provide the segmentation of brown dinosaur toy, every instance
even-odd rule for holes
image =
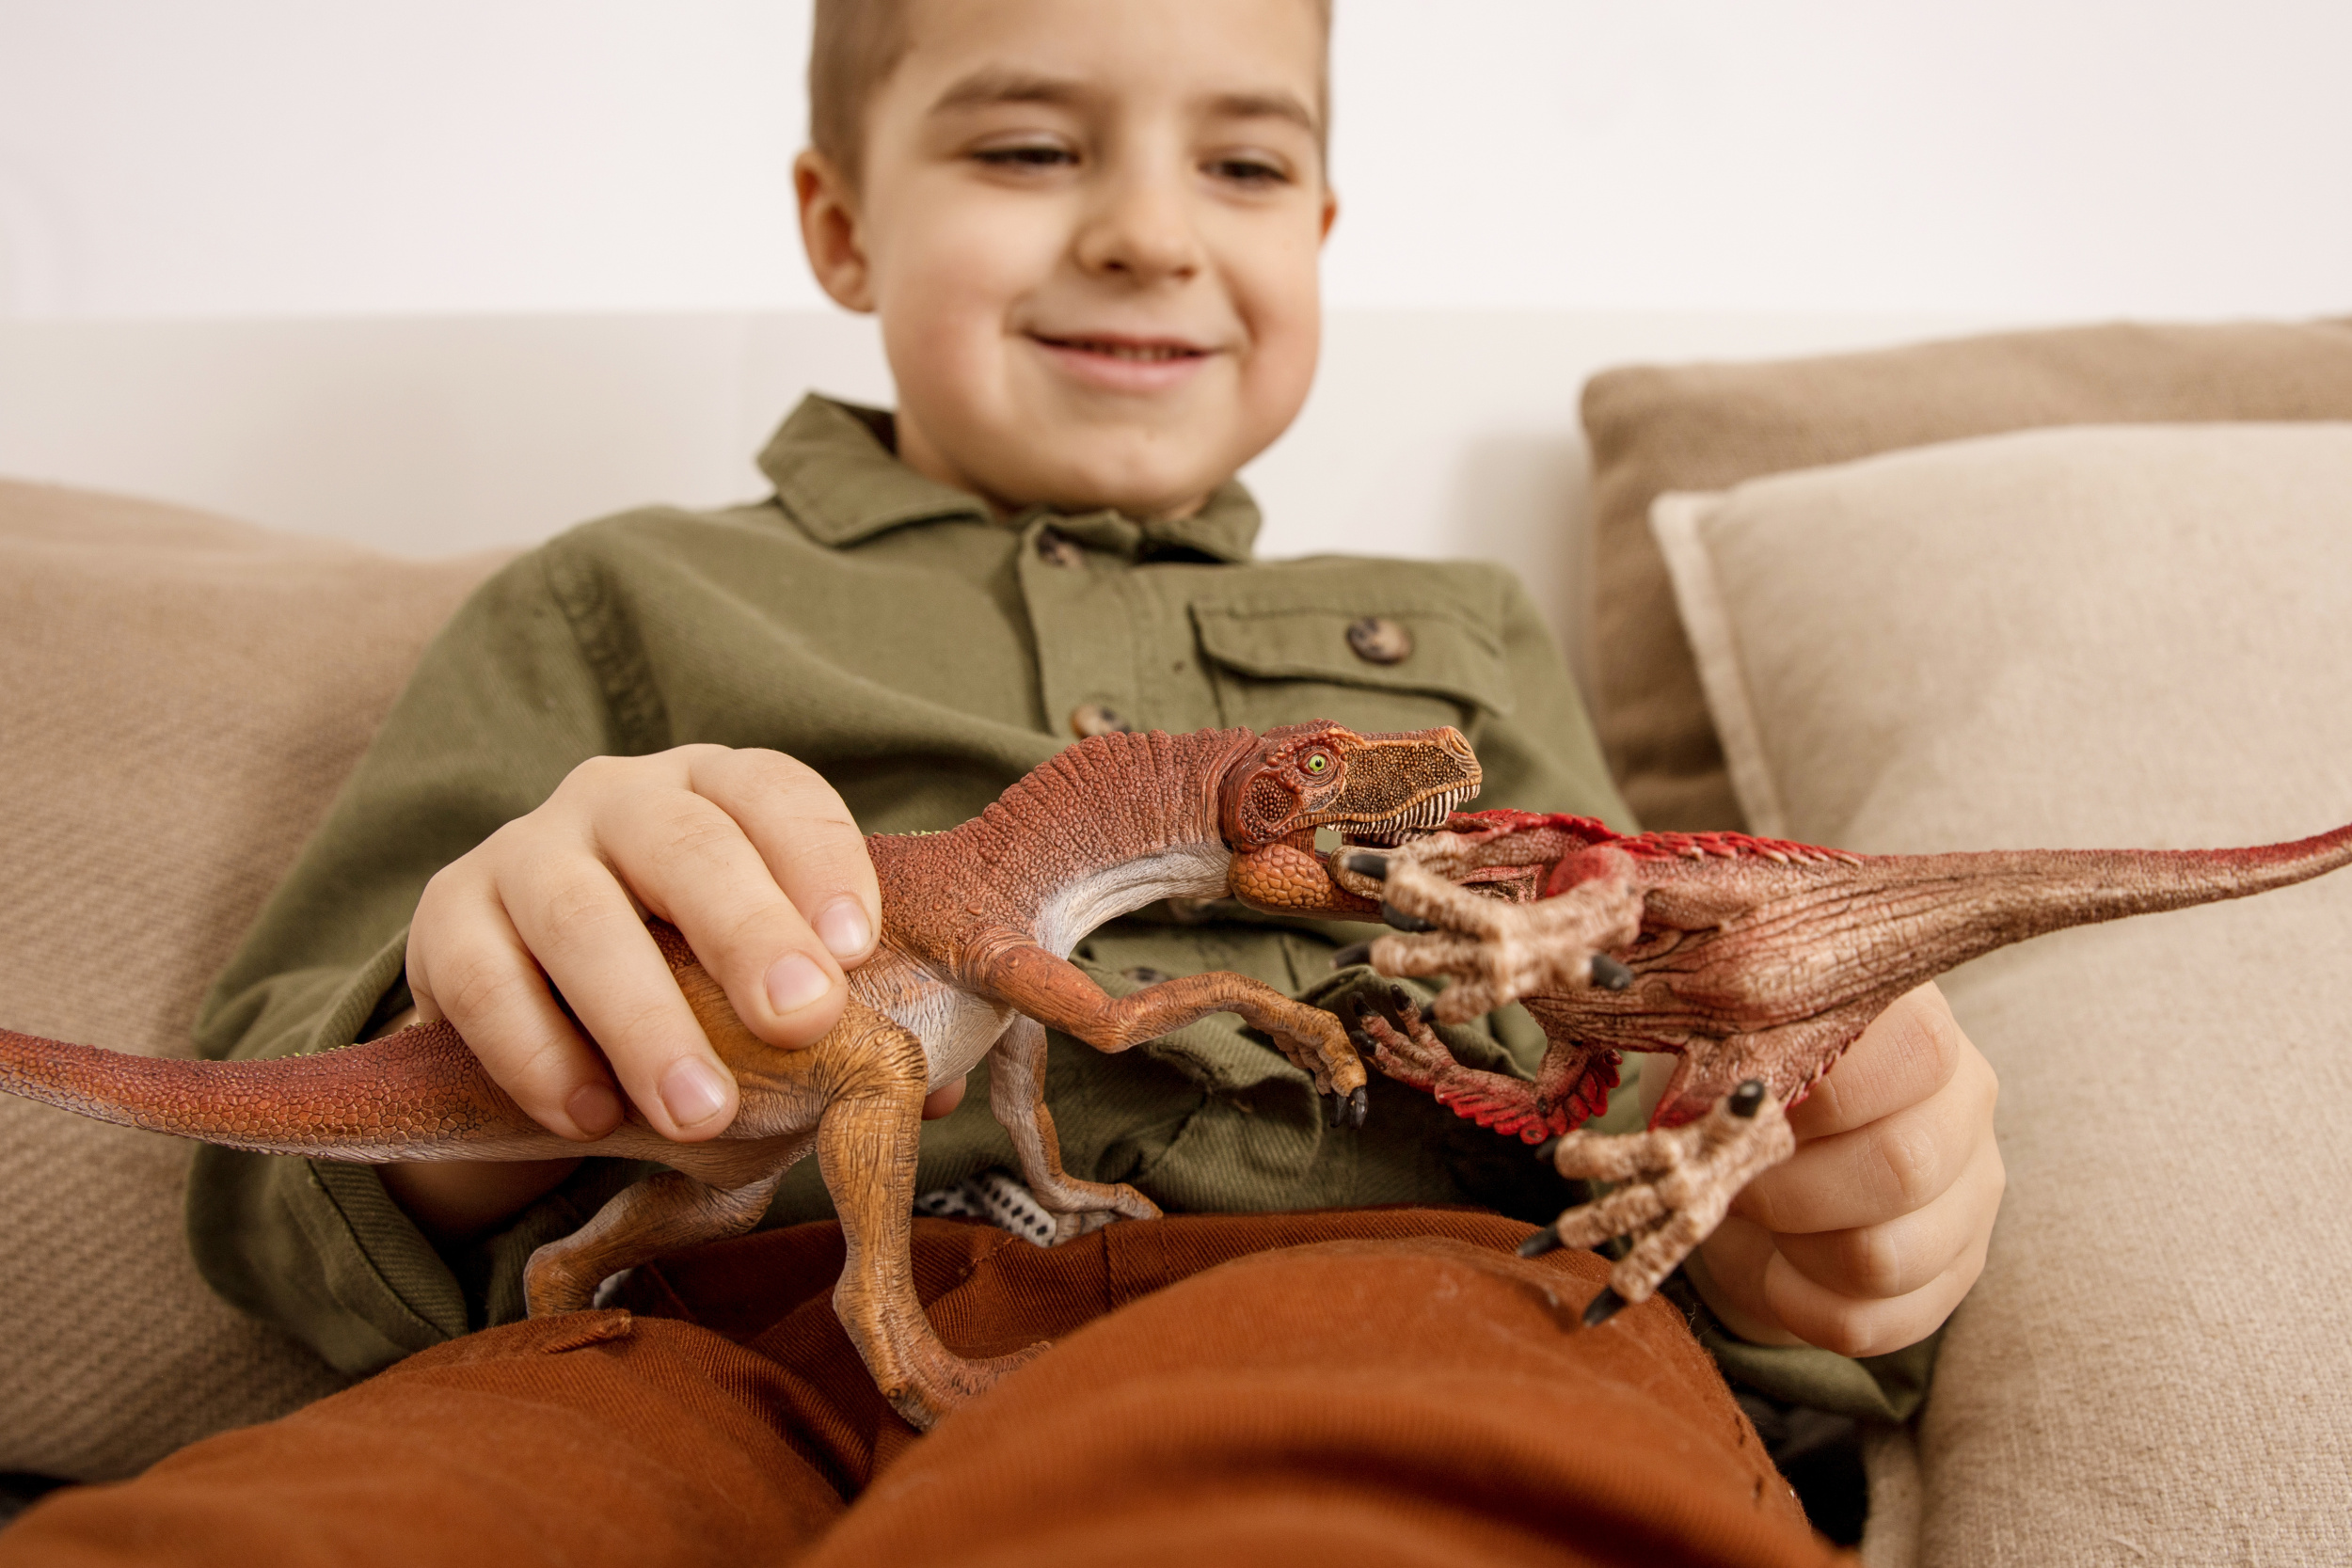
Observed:
[[[1081,1181],[1065,1173],[1042,1091],[1047,1026],[1116,1053],[1221,1010],[1264,1030],[1333,1101],[1335,1118],[1363,1119],[1365,1069],[1339,1020],[1244,976],[1215,973],[1168,980],[1115,1000],[1067,960],[1075,944],[1101,924],[1163,897],[1236,897],[1276,912],[1370,917],[1377,904],[1334,887],[1313,845],[1319,828],[1359,844],[1387,844],[1438,826],[1481,781],[1469,742],[1453,728],[1369,736],[1320,721],[1277,729],[1108,735],[1081,741],[1038,767],[976,818],[947,832],[868,838],[883,900],[881,946],[850,977],[850,1002],[836,1026],[804,1051],[772,1048],[748,1032],[673,927],[652,928],[706,1034],[741,1084],[739,1115],[720,1138],[688,1145],[663,1140],[636,1115],[596,1144],[580,1145],[543,1130],[485,1075],[453,1026],[439,1022],[311,1056],[256,1062],[159,1061],[0,1030],[0,1088],[99,1118],[254,1151],[362,1163],[444,1159],[532,1160],[594,1151],[669,1166],[629,1186],[574,1234],[538,1249],[526,1269],[532,1315],[586,1307],[601,1281],[624,1268],[754,1227],[788,1167],[814,1147],[848,1243],[835,1309],[886,1399],[919,1429],[1038,1351],[975,1363],[948,1352],[926,1321],[910,1278],[909,1240],[921,1102],[988,1056],[992,1109],[1012,1137],[1025,1182],[1068,1239],[1119,1217],[1155,1217],[1158,1209],[1134,1187]]]
[[[1747,1180],[1795,1151],[1785,1114],[1897,996],[1961,964],[2010,943],[2071,927],[2252,895],[2308,879],[2352,862],[2352,825],[2294,843],[2212,851],[2010,851],[1872,857],[1734,833],[1621,835],[1591,818],[1503,811],[1463,815],[1388,853],[1344,847],[1333,853],[1336,880],[1382,903],[1391,923],[1408,928],[1337,956],[1392,974],[1452,977],[1433,1006],[1440,1021],[1458,1022],[1519,999],[1551,1042],[1534,1084],[1459,1066],[1401,990],[1356,1020],[1359,1041],[1386,1074],[1426,1089],[1465,1117],[1532,1142],[1561,1134],[1550,1154],[1563,1176],[1628,1183],[1536,1232],[1523,1252],[1633,1240],[1584,1320],[1595,1324],[1647,1295],[1714,1228]],[[1612,1137],[1576,1130],[1604,1106],[1626,1050],[1681,1056],[1646,1132]]]

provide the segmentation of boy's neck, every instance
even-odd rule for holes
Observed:
[[[892,419],[892,449],[902,463],[925,478],[979,498],[998,521],[1008,520],[1040,502],[1021,500],[995,494],[954,463],[902,410]],[[1139,521],[1172,521],[1199,515],[1210,497],[1205,492],[1175,505],[1145,512],[1135,512],[1115,502],[1104,502],[1098,507],[1074,506],[1062,502],[1047,503],[1057,512],[1104,510],[1120,512]]]

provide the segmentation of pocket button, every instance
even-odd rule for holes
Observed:
[[[1085,703],[1075,707],[1070,717],[1071,729],[1077,736],[1084,738],[1117,733],[1132,733],[1135,726],[1116,710],[1102,703]]]
[[[1382,665],[1394,665],[1410,657],[1415,644],[1408,629],[1394,620],[1383,616],[1371,615],[1356,620],[1346,627],[1345,638],[1351,651],[1367,662]]]

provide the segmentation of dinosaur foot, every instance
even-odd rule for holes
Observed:
[[[1160,1218],[1160,1208],[1130,1184],[1088,1182],[1063,1174],[1057,1181],[1026,1182],[1003,1168],[993,1168],[977,1173],[957,1185],[924,1193],[914,1199],[914,1213],[930,1217],[978,1218],[1041,1246],[1059,1245],[1122,1219]]]
[[[1527,995],[1557,994],[1592,986],[1622,990],[1632,974],[1606,950],[1628,945],[1638,937],[1643,902],[1627,867],[1615,863],[1560,895],[1528,903],[1506,901],[1458,885],[1420,861],[1443,849],[1415,842],[1388,854],[1343,849],[1333,856],[1334,879],[1353,893],[1381,898],[1383,917],[1398,930],[1371,943],[1367,960],[1384,974],[1411,976],[1447,976],[1453,982],[1434,1005],[1440,1022],[1461,1022]]]
[[[1004,1375],[1024,1366],[1051,1347],[1044,1340],[1009,1354],[985,1358],[966,1358],[954,1355],[934,1340],[928,1348],[908,1354],[904,1346],[887,1372],[868,1359],[878,1388],[896,1412],[919,1432],[929,1431],[946,1415],[993,1387]]]
[[[1750,1078],[1696,1121],[1679,1127],[1620,1135],[1569,1132],[1546,1150],[1562,1176],[1623,1184],[1593,1202],[1565,1212],[1550,1226],[1532,1234],[1518,1251],[1533,1258],[1562,1246],[1591,1247],[1617,1236],[1632,1243],[1611,1272],[1609,1285],[1585,1311],[1587,1325],[1602,1323],[1622,1307],[1641,1303],[1718,1226],[1734,1197],[1756,1174],[1789,1158],[1796,1145],[1783,1108],[1759,1080]]]

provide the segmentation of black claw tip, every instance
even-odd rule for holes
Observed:
[[[1363,941],[1343,947],[1333,954],[1331,963],[1335,970],[1363,964],[1369,961],[1372,945],[1372,941]]]
[[[1613,1288],[1605,1287],[1586,1307],[1582,1316],[1582,1323],[1588,1328],[1596,1328],[1606,1323],[1629,1303]]]
[[[1348,1101],[1348,1125],[1359,1130],[1365,1125],[1368,1113],[1368,1100],[1367,1087],[1359,1085],[1351,1094]]]
[[[1532,1259],[1543,1256],[1564,1245],[1555,1228],[1549,1225],[1534,1231],[1517,1247],[1518,1256],[1523,1259]]]
[[[1342,1126],[1345,1109],[1345,1098],[1336,1091],[1331,1091],[1325,1096],[1328,1111],[1328,1125],[1333,1128]]]
[[[1367,850],[1350,850],[1342,854],[1338,862],[1342,868],[1375,880],[1385,880],[1388,874],[1388,860],[1385,855]]]
[[[1632,972],[1623,963],[1605,954],[1596,954],[1591,960],[1590,970],[1592,984],[1601,989],[1612,991],[1623,991],[1630,986],[1633,978]]]
[[[1534,1151],[1539,1161],[1548,1164],[1554,1164],[1557,1151],[1564,1140],[1559,1134],[1545,1139]]]
[[[1740,1083],[1729,1098],[1729,1107],[1732,1115],[1742,1119],[1754,1117],[1760,1109],[1767,1088],[1761,1080],[1750,1079]]]
[[[1379,911],[1385,923],[1393,928],[1409,933],[1421,933],[1438,929],[1433,923],[1408,913],[1384,900]]]

